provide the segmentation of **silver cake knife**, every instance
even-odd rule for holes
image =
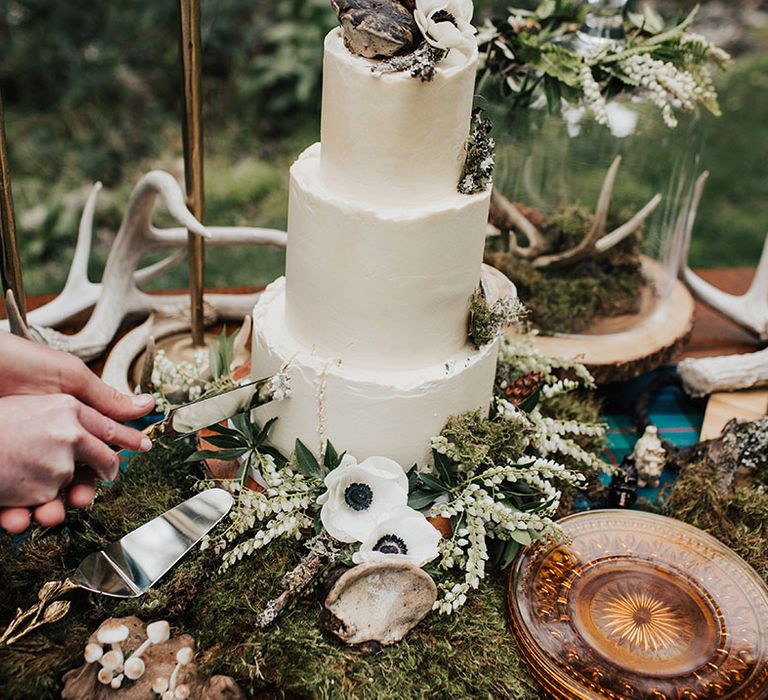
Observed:
[[[38,603],[25,611],[18,611],[15,618],[0,637],[0,644],[13,644],[31,631],[47,623],[56,621],[65,616],[69,609],[70,601],[60,601],[61,597],[77,587],[102,595],[120,598],[131,598],[141,596],[188,553],[231,509],[234,497],[222,488],[212,488],[194,496],[134,530],[101,551],[90,554],[82,561],[72,577],[65,580],[46,583],[38,594]]]
[[[124,598],[138,597],[151,587],[196,545],[231,509],[234,499],[229,492],[220,488],[212,488],[194,496],[127,534],[121,539],[108,545],[105,549],[88,555],[80,564],[71,579],[80,587],[102,595]]]

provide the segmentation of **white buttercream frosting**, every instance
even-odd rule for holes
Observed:
[[[291,453],[297,437],[317,454],[324,440],[329,439],[339,451],[345,450],[360,459],[383,454],[408,468],[415,463],[426,464],[430,456],[430,438],[439,433],[450,416],[474,410],[487,411],[490,404],[499,343],[494,342],[476,351],[469,344],[439,362],[411,370],[386,370],[349,367],[341,358],[316,353],[295,339],[285,324],[284,305],[285,280],[281,278],[269,286],[255,308],[252,371],[255,376],[268,376],[286,365],[291,385],[291,396],[285,400],[265,405],[255,410],[254,417],[261,422],[275,416],[279,418],[270,432],[271,443],[287,454]]]
[[[325,188],[318,166],[319,144],[314,144],[292,166],[288,226],[290,241],[287,254],[287,325],[295,338],[321,355],[340,357],[349,365],[376,368],[416,368],[436,362],[462,348],[466,342],[470,297],[479,284],[489,197],[489,192],[468,196],[455,192],[437,204],[427,202],[417,210],[401,210],[361,204],[350,198],[337,196]]]
[[[455,192],[465,157],[465,144],[468,137],[478,54],[475,44],[466,54],[453,50],[439,63],[434,80],[424,83],[405,72],[373,75],[371,69],[375,62],[353,54],[344,46],[340,29],[333,29],[325,39],[321,136],[322,150],[321,167],[322,179],[329,189],[352,200],[402,208],[440,202]]]

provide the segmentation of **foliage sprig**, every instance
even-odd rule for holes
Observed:
[[[560,109],[562,100],[572,105],[584,105],[600,123],[607,122],[606,103],[619,94],[645,91],[660,109],[666,123],[671,127],[677,125],[676,110],[692,111],[698,103],[717,116],[720,112],[711,72],[712,67],[724,68],[731,56],[701,36],[688,31],[695,17],[697,8],[675,23],[667,26],[659,14],[649,8],[641,14],[626,12],[623,23],[625,39],[581,50],[575,38],[588,10],[587,4],[573,0],[544,0],[533,10],[510,8],[508,17],[503,20],[488,21],[480,33],[480,47],[484,60],[483,75],[499,77],[503,91],[516,105],[527,107],[543,95],[551,112]]]

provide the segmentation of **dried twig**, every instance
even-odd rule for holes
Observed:
[[[264,629],[271,625],[292,600],[306,589],[328,564],[333,563],[338,557],[340,553],[339,545],[327,532],[323,531],[308,541],[306,545],[308,552],[300,561],[297,566],[285,575],[281,582],[284,590],[278,597],[269,601],[256,620],[259,628]]]

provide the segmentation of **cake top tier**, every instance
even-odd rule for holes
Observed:
[[[321,134],[321,176],[325,187],[339,196],[389,208],[418,206],[428,202],[438,202],[455,197],[466,155],[465,148],[469,133],[478,54],[474,41],[467,53],[452,49],[440,62],[430,80],[423,81],[406,72],[377,73],[373,70],[379,62],[350,53],[344,43],[341,28],[330,31],[325,42]]]

